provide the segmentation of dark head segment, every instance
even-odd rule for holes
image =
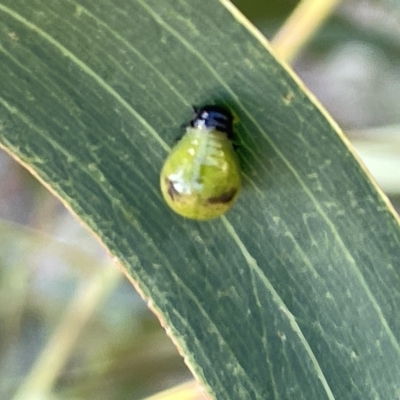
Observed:
[[[200,128],[206,128],[211,129],[213,128],[219,131],[227,134],[228,138],[232,139],[233,133],[233,117],[230,111],[223,107],[219,106],[209,105],[211,106],[205,106],[198,109],[194,108],[196,115],[194,119],[190,122],[190,126]]]

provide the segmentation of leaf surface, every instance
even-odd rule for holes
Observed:
[[[398,399],[400,388],[400,332],[399,223],[386,200],[366,175],[331,121],[293,76],[274,59],[262,42],[217,1],[98,0],[86,1],[3,0],[0,6],[0,140],[3,146],[54,191],[102,241],[120,263],[166,326],[192,370],[213,397],[220,399]],[[180,126],[191,119],[191,105],[216,104],[228,106],[239,118],[236,130],[245,186],[237,204],[226,216],[211,222],[193,222],[173,214],[164,203],[159,192],[159,172],[170,147],[181,133]]]

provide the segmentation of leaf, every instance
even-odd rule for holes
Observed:
[[[394,399],[400,395],[400,334],[399,223],[393,209],[356,160],[337,127],[293,75],[270,54],[267,45],[237,13],[233,16],[220,2],[139,0],[82,2],[4,0],[0,6],[1,57],[0,84],[0,138],[1,144],[54,192],[95,233],[126,270],[129,278],[147,299],[185,357],[186,362],[214,399]],[[179,126],[191,118],[191,106],[209,103],[225,104],[238,116],[237,133],[245,187],[235,208],[224,217],[210,222],[193,222],[173,214],[163,202],[158,187],[159,173],[169,148],[180,133]]]

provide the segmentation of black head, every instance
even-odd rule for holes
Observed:
[[[230,111],[224,107],[220,106],[208,105],[210,106],[205,106],[198,109],[194,108],[196,115],[194,119],[190,122],[190,126],[194,127],[203,128],[214,128],[219,131],[223,132],[227,134],[228,138],[232,139],[233,133],[233,117]]]

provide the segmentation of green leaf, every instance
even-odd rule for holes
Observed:
[[[188,365],[212,397],[220,399],[398,399],[400,388],[400,331],[399,222],[386,199],[365,174],[335,126],[288,70],[278,63],[255,33],[247,29],[220,2],[195,0],[116,0],[83,1],[5,0],[0,4],[0,140],[3,146],[54,191],[104,243],[147,299],[184,355]],[[179,127],[191,118],[191,106],[209,103],[225,104],[239,117],[236,129],[245,184],[237,205],[224,217],[210,222],[193,222],[173,214],[163,202],[158,187],[159,173],[170,146],[181,133]]]

